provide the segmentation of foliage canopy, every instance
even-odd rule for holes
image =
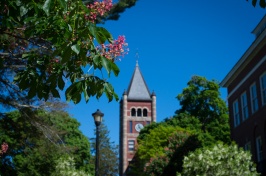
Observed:
[[[10,112],[4,117],[0,119],[0,140],[6,141],[9,145],[9,150],[1,158],[0,166],[1,168],[1,175],[20,175],[24,173],[35,176],[42,175],[49,175],[55,171],[56,160],[62,156],[67,155],[73,157],[76,169],[81,170],[87,173],[91,173],[93,168],[89,161],[91,160],[90,148],[90,144],[87,138],[83,135],[79,129],[80,124],[74,119],[64,112],[46,112],[42,111],[36,112],[31,112],[34,119],[29,120],[28,113],[22,114],[18,111]]]

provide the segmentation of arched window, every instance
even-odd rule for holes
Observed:
[[[136,116],[136,111],[133,107],[131,110],[131,116]]]
[[[148,116],[148,112],[147,109],[144,109],[143,112],[143,117],[147,117]]]
[[[139,107],[137,110],[137,116],[140,117],[142,116],[142,111]]]

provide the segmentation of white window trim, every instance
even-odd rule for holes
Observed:
[[[252,87],[255,86],[257,87],[255,87],[256,89],[255,88],[256,96],[256,100],[258,105],[258,101],[257,86],[255,81],[252,85],[251,83],[250,90],[250,96],[251,106],[251,110],[252,114],[256,112],[259,108],[258,107],[255,111],[254,108],[254,103],[253,102],[254,98],[252,92]]]
[[[241,105],[242,117],[243,121],[247,119],[248,119],[249,116],[248,103],[247,95],[246,91],[242,93],[241,96],[240,101],[241,99]],[[243,100],[243,96],[244,94],[246,99],[244,100],[246,101],[246,105],[244,107]],[[247,110],[247,115],[245,118],[245,107]]]
[[[261,91],[261,100],[262,100],[262,105],[264,106],[264,105],[266,105],[266,102],[264,102],[264,98],[263,98],[263,91],[265,90],[265,94],[266,94],[266,87],[264,88],[264,90],[263,90],[263,87],[262,87],[262,82],[261,82],[262,81],[262,77],[266,76],[266,72],[265,72],[260,76],[260,91]],[[266,96],[266,95],[265,96]]]
[[[262,141],[261,136],[258,136],[256,139],[256,146],[257,160],[258,162],[262,161],[263,157],[262,159],[263,156],[262,155]]]
[[[234,127],[237,127],[240,123],[240,115],[239,108],[238,99],[236,99],[233,103],[233,111],[234,123]],[[237,113],[236,111],[235,104],[237,104]],[[238,121],[236,119],[237,117]]]

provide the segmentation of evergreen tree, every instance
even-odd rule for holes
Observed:
[[[100,162],[99,171],[99,175],[104,176],[114,176],[118,175],[118,145],[117,145],[113,142],[111,142],[109,135],[109,131],[106,125],[105,125],[103,121],[99,127],[99,164]],[[91,140],[92,152],[95,153],[96,151],[96,147],[95,138],[91,138]],[[95,157],[94,155],[94,159],[95,161]]]

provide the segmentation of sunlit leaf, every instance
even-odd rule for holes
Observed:
[[[79,54],[80,50],[80,46],[77,44],[73,45],[72,44],[71,49],[77,54]]]
[[[43,6],[43,9],[48,16],[49,14],[50,8],[52,0],[46,0]]]

